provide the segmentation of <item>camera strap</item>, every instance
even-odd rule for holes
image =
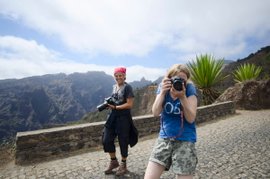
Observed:
[[[184,114],[182,105],[180,106],[181,112],[180,111],[181,116],[180,114],[181,119],[180,124],[180,129],[178,134],[174,136],[168,136],[164,128],[163,119],[162,114],[161,117],[161,125],[162,129],[167,137],[170,139],[175,139],[179,138],[182,134],[184,130],[184,122],[183,124],[184,118]]]

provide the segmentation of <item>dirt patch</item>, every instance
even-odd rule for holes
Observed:
[[[6,146],[4,147],[0,147],[0,168],[1,168],[8,164],[14,160],[14,148],[9,146],[8,147]]]

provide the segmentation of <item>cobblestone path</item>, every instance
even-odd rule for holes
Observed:
[[[270,179],[270,110],[261,110],[259,111],[237,111],[236,115],[231,116],[211,122],[200,124],[197,129],[198,135],[198,141],[196,145],[199,160],[195,177],[197,179],[202,179],[251,178],[260,178]],[[115,177],[115,175],[104,175],[102,171],[106,168],[108,161],[108,156],[101,151],[96,151],[70,157],[31,165],[23,166],[14,165],[14,162],[8,164],[0,169],[0,178],[23,179],[50,179],[54,178],[59,179],[112,179],[126,179],[130,178],[135,179],[142,179],[144,174],[150,153],[155,142],[156,135],[154,135],[140,141],[136,146],[130,149],[130,154],[128,160],[128,168],[130,172],[124,176],[120,177]],[[170,171],[163,173],[161,179],[167,179],[175,178],[175,175]],[[117,147],[117,152],[119,159],[119,150]]]

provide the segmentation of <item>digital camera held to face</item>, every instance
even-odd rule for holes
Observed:
[[[172,80],[171,81],[174,88],[175,89],[178,91],[182,91],[183,89],[182,85],[184,82],[184,86],[186,86],[186,81],[183,79],[179,77],[174,77],[170,79]]]
[[[105,98],[104,103],[101,104],[97,106],[98,111],[101,112],[102,111],[108,107],[108,104],[115,105],[116,103],[115,104],[115,99],[112,97],[107,97],[109,98]]]

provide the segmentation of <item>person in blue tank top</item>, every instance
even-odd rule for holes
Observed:
[[[157,95],[152,108],[153,116],[160,116],[160,130],[159,135],[149,159],[144,178],[147,179],[157,179],[162,175],[163,171],[168,170],[172,167],[172,171],[176,174],[178,179],[183,178],[193,178],[197,163],[197,158],[195,146],[196,139],[197,141],[195,120],[197,111],[197,96],[196,89],[190,78],[190,73],[187,67],[181,64],[174,64],[168,71],[166,75],[163,79],[157,90]]]

